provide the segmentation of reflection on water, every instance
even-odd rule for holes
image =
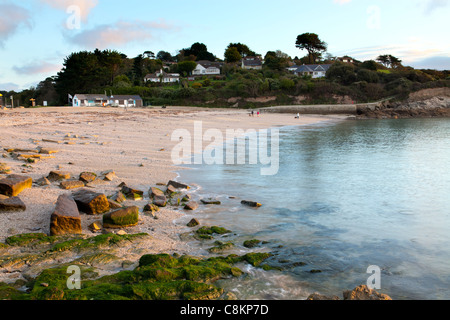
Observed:
[[[241,279],[245,285],[233,280],[224,285],[237,290],[238,298],[261,299],[269,297],[276,299],[303,299],[311,292],[342,296],[341,292],[365,283],[370,275],[366,273],[368,265],[378,265],[382,271],[382,291],[396,299],[450,299],[450,246],[450,212],[449,208],[450,182],[450,121],[446,119],[415,119],[411,120],[390,120],[348,121],[340,124],[281,129],[280,135],[280,170],[277,176],[261,176],[258,166],[243,165],[203,166],[181,172],[181,180],[202,185],[201,193],[209,192],[209,196],[221,198],[223,205],[206,208],[200,217],[203,223],[223,226],[234,231],[233,241],[239,245],[245,240],[255,238],[269,242],[265,247],[274,253],[270,264],[282,266],[284,271],[252,271],[251,278]],[[263,202],[263,207],[256,210],[239,205],[242,199]],[[314,269],[323,271],[319,273],[310,273]],[[243,253],[248,249],[238,246]]]

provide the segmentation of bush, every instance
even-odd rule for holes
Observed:
[[[199,89],[203,87],[202,83],[196,82],[192,84],[192,88],[197,89]]]

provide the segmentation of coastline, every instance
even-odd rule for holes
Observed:
[[[235,110],[170,107],[169,108],[135,109],[69,108],[22,109],[0,112],[0,143],[2,157],[0,161],[12,169],[10,173],[32,177],[34,182],[48,176],[49,172],[57,170],[71,173],[72,179],[77,179],[81,172],[93,172],[100,177],[104,172],[115,171],[116,178],[109,182],[104,180],[88,189],[111,197],[117,192],[119,184],[123,182],[130,187],[147,192],[150,187],[176,180],[182,167],[175,166],[171,159],[171,150],[177,142],[170,141],[172,132],[177,129],[193,130],[194,122],[202,121],[204,131],[210,128],[218,129],[223,132],[227,129],[255,130],[276,127],[311,125],[326,121],[344,120],[344,116],[305,116],[299,119],[287,114],[266,114],[250,118],[247,110]],[[144,233],[149,235],[116,249],[112,252],[129,266],[135,266],[142,255],[166,253],[184,255],[192,253],[193,249],[180,235],[193,231],[186,224],[190,214],[181,208],[167,206],[158,212],[156,221],[152,215],[140,214],[138,226],[121,229],[130,235]],[[0,244],[8,238],[23,234],[50,234],[50,219],[59,196],[63,194],[71,194],[74,190],[62,190],[57,182],[46,186],[39,186],[34,183],[32,188],[24,190],[19,196],[27,208],[22,212],[1,212],[0,217]],[[24,275],[28,278],[37,275],[37,271],[49,266],[48,261],[40,266],[14,265],[4,264],[1,269],[0,282],[13,282]],[[41,147],[56,152],[33,164],[22,160],[16,156]],[[100,235],[88,228],[94,222],[101,223],[101,216],[90,216],[82,214],[82,237],[87,238]],[[143,207],[150,202],[146,195],[141,201],[126,201],[123,205]],[[102,271],[108,274],[121,269],[115,265]]]

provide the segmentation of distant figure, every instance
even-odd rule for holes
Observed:
[[[300,115],[299,112],[295,118],[296,119],[300,119]]]
[[[257,114],[258,118],[260,116],[260,112],[258,110]]]
[[[254,117],[254,111],[252,109],[251,116]]]

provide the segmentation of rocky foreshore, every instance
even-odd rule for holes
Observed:
[[[392,119],[415,118],[448,117],[450,117],[450,88],[441,88],[437,89],[431,89],[420,91],[414,94],[410,95],[409,99],[402,101],[386,101],[375,107],[371,107],[359,106],[357,112],[357,119]]]

